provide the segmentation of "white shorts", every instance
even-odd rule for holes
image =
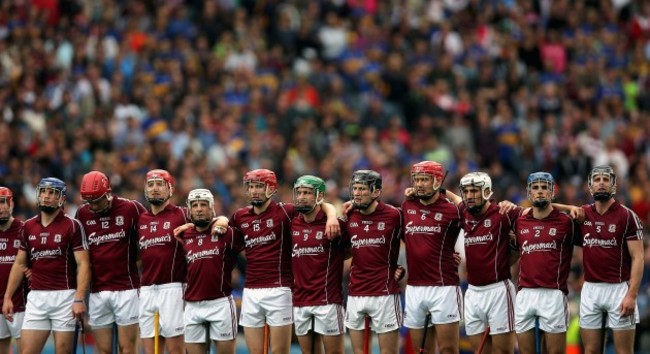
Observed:
[[[424,328],[424,322],[427,314],[431,313],[431,319],[428,326],[436,324],[444,324],[458,322],[462,319],[462,313],[463,299],[460,287],[456,286],[415,286],[407,285],[406,290],[406,297],[404,319],[404,327],[415,329],[420,329]]]
[[[515,330],[514,324],[516,291],[514,286],[510,280],[500,282],[483,286],[477,286],[469,285],[464,297],[464,318],[466,334],[470,336],[483,333],[488,325],[490,328],[490,334],[494,335],[511,332]]]
[[[292,296],[291,289],[287,287],[277,287],[275,288],[244,288],[242,298],[242,305],[240,317],[240,325],[244,327],[257,328],[264,327],[265,322],[272,326],[281,326],[293,324],[292,301]]]
[[[154,315],[157,310],[159,314],[159,322],[160,336],[168,338],[183,335],[184,331],[183,314],[184,310],[183,291],[183,285],[180,283],[170,283],[166,284],[146,286],[142,286],[140,291],[139,312],[139,325],[141,338],[154,338]]]
[[[391,294],[393,295],[375,296],[348,296],[345,324],[348,329],[361,331],[364,330],[366,315],[370,316],[371,320],[370,328],[377,333],[385,333],[397,330],[402,326],[403,320],[401,303],[399,294]]]
[[[0,339],[5,339],[11,337],[15,339],[19,339],[20,337],[25,313],[23,312],[13,313],[13,320],[14,321],[10,322],[4,318],[5,317],[0,318]]]
[[[114,322],[119,326],[126,326],[138,323],[139,290],[135,289],[120,291],[103,291],[96,293],[91,293],[89,299],[89,325],[94,329],[111,327]]]
[[[72,305],[76,291],[73,289],[65,290],[34,290],[30,291],[27,297],[26,309],[22,329],[34,330],[59,331],[64,331],[73,332],[75,329],[75,320],[72,314]]]
[[[590,329],[600,329],[602,312],[608,312],[608,317],[606,327],[619,330],[635,329],[635,325],[639,322],[639,312],[638,305],[636,305],[634,315],[621,317],[619,311],[621,303],[627,292],[629,287],[628,282],[618,283],[597,283],[585,282],[581,291],[580,312],[580,319],[579,323],[581,328]]]
[[[519,291],[516,296],[515,323],[516,333],[522,333],[530,330],[535,327],[535,318],[539,317],[539,326],[542,331],[549,333],[563,333],[567,331],[568,323],[568,316],[567,299],[561,290],[556,289],[534,288],[524,288]]]
[[[293,310],[295,332],[297,336],[302,336],[307,334],[312,328],[312,316],[314,319],[314,324],[315,332],[327,336],[333,336],[340,335],[345,333],[344,318],[344,310],[342,305],[336,304],[330,304],[319,306],[308,306],[294,307]]]
[[[210,339],[217,341],[225,341],[234,340],[237,334],[237,322],[236,305],[232,296],[217,299],[200,301],[187,301],[184,315],[185,329],[185,343],[205,343],[206,337],[206,324],[209,323],[210,327]]]

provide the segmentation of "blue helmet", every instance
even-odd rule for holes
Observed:
[[[42,211],[51,212],[63,206],[64,201],[67,194],[67,188],[65,182],[57,178],[51,177],[45,177],[47,178],[42,178],[38,184],[36,189],[38,204],[39,207]],[[59,192],[59,199],[56,206],[51,206],[41,205],[40,194],[43,189],[51,189],[55,190]]]
[[[545,208],[552,200],[554,193],[554,185],[555,185],[553,176],[549,173],[545,172],[534,172],[529,175],[527,181],[527,187],[528,197],[531,201],[535,207]],[[547,183],[549,192],[552,194],[549,200],[538,200],[532,197],[531,188],[533,184],[539,182],[543,182]]]

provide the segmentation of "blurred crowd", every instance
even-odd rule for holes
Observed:
[[[491,174],[497,198],[526,204],[525,176],[540,169],[554,174],[559,184],[558,201],[575,204],[590,202],[585,180],[592,165],[611,164],[619,175],[617,198],[633,209],[650,228],[650,1],[610,0],[262,0],[0,0],[0,183],[14,190],[17,216],[24,218],[35,215],[35,185],[42,176],[57,176],[69,185],[67,212],[73,214],[80,201],[77,190],[82,174],[95,168],[108,174],[117,195],[143,200],[144,172],[154,168],[168,169],[176,178],[175,202],[182,205],[189,190],[203,186],[215,192],[217,212],[227,216],[245,204],[241,179],[244,171],[257,168],[273,169],[282,183],[279,199],[291,201],[291,184],[301,174],[315,174],[327,180],[328,198],[336,204],[348,199],[348,183],[352,170],[370,168],[382,173],[384,180],[383,200],[400,205],[403,189],[410,184],[409,165],[422,160],[436,160],[449,170],[445,186],[455,191],[461,175],[479,169]],[[644,285],[650,285],[650,252]]]

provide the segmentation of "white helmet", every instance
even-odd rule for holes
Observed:
[[[208,201],[210,208],[214,208],[214,198],[211,192],[207,189],[195,189],[190,191],[187,199],[187,203],[186,203],[188,208],[192,208],[191,207],[192,202],[197,201],[203,200],[204,201]]]
[[[487,173],[483,172],[472,172],[463,176],[460,181],[460,185],[461,195],[464,188],[470,186],[475,186],[481,188],[482,194],[483,199],[487,201],[493,194],[492,187],[492,183],[491,179]],[[486,193],[489,189],[489,194],[486,195]]]

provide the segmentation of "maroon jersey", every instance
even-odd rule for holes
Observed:
[[[9,228],[5,231],[0,230],[0,293],[5,294],[10,271],[20,248],[20,232],[23,225],[23,221],[14,218]],[[25,302],[27,290],[25,281],[14,293],[12,299],[14,310],[14,312],[25,312]],[[0,299],[0,305],[3,304],[3,299]]]
[[[573,246],[574,224],[570,217],[554,209],[546,218],[539,220],[532,216],[532,211],[527,215],[520,216],[515,223],[515,231],[520,252],[519,280],[518,285],[519,289],[524,288],[545,288],[562,290],[566,295],[568,292],[567,283]]]
[[[584,206],[585,220],[581,223],[580,228],[583,253],[583,260],[585,272],[585,280],[591,282],[618,283],[628,281],[630,277],[631,261],[626,240],[643,240],[643,234],[642,225],[637,215],[631,210],[616,201],[603,215],[599,214],[593,204]]]
[[[243,238],[240,232],[236,229],[229,227],[224,235],[211,235],[212,227],[203,232],[199,232],[196,228],[189,228],[183,235],[185,251],[188,265],[187,270],[187,286],[184,297],[186,301],[196,301],[211,300],[228,296],[232,293],[232,273],[236,260],[237,255],[243,248]]]
[[[32,290],[58,290],[77,289],[77,270],[74,252],[87,250],[86,238],[81,223],[77,220],[69,217],[61,210],[48,226],[42,226],[40,214],[25,221],[21,234],[21,248],[26,252],[31,263],[32,275],[30,279]]]
[[[510,232],[516,219],[520,216],[522,209],[517,207],[506,214],[499,214],[499,208],[495,203],[491,204],[483,215],[475,216],[467,211],[464,205],[460,206],[463,217],[462,226],[465,234],[464,238],[467,275],[468,283],[475,286],[484,286],[511,278],[509,261],[510,257]]]
[[[235,212],[229,223],[233,227],[238,228],[244,234],[245,249],[247,262],[245,288],[291,287],[293,283],[291,268],[291,246],[290,220],[297,215],[294,206],[290,204],[278,203],[272,200],[267,209],[261,214],[255,214],[252,206],[242,208]]]
[[[169,203],[162,211],[155,215],[148,211],[140,215],[138,223],[139,246],[143,269],[140,285],[145,286],[180,282],[184,283],[186,279],[186,265],[185,256],[182,245],[172,236],[175,228],[190,222],[185,209]]]
[[[379,200],[379,204],[373,213],[369,215],[364,215],[358,210],[350,211],[347,227],[347,232],[352,250],[352,263],[349,287],[349,295],[358,296],[381,296],[399,293],[399,286],[394,277],[399,253],[402,224],[402,215],[398,209]]]
[[[402,212],[404,219],[404,237],[406,248],[406,256],[409,275],[407,284],[418,286],[454,286],[459,285],[459,279],[458,268],[454,259],[454,248],[460,229],[460,212],[457,205],[445,198],[440,197],[433,204],[423,205],[417,200],[406,200],[402,206]]]
[[[293,244],[292,261],[293,274],[294,278],[293,301],[293,306],[317,306],[331,304],[343,304],[342,287],[342,275],[345,252],[343,245],[345,235],[330,241],[325,235],[325,226],[327,218],[324,212],[320,211],[313,222],[307,223],[301,214],[292,219],[291,230]],[[344,222],[340,221],[341,229],[345,230]]]
[[[91,292],[110,291],[119,291],[139,288],[140,284],[138,269],[136,264],[138,248],[137,222],[140,215],[147,211],[142,204],[136,201],[114,197],[111,206],[106,212],[99,214],[92,212],[87,205],[78,209],[76,217],[83,226],[87,237],[91,262],[92,277]]]

